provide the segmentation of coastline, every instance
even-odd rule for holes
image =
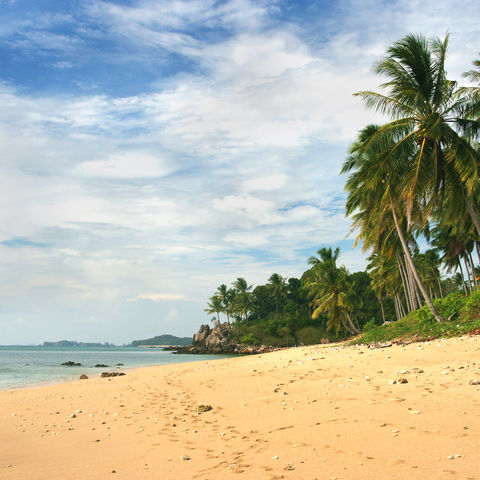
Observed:
[[[122,347],[71,348],[65,347],[0,347],[0,391],[5,390],[54,384],[79,379],[81,375],[86,375],[90,378],[97,377],[106,371],[125,371],[138,367],[189,362],[193,360],[190,355],[175,356],[160,349],[149,349]],[[73,361],[81,366],[66,366],[62,364],[67,361]],[[215,357],[210,355],[202,355],[195,360],[200,360]],[[105,365],[100,367],[96,365]]]
[[[480,479],[478,468],[478,449],[480,445],[480,385],[469,385],[470,380],[479,378],[480,337],[474,336],[374,349],[363,346],[323,345],[293,348],[261,355],[135,368],[122,377],[76,380],[48,386],[0,391],[0,478],[5,479],[94,479],[108,477],[126,479],[224,479],[235,473],[245,479],[292,479],[335,478],[342,480],[365,478],[388,479],[461,478]],[[211,405],[213,410],[198,414],[196,409],[201,402]],[[405,377],[406,383],[391,383]]]

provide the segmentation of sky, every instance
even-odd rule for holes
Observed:
[[[241,276],[251,284],[264,284],[274,271],[286,277],[299,276],[307,267],[307,259],[323,246],[341,247],[340,261],[351,271],[365,269],[365,258],[350,232],[351,225],[344,213],[344,179],[338,173],[358,130],[379,119],[352,94],[363,89],[377,90],[382,80],[371,69],[392,43],[408,33],[451,37],[447,65],[449,77],[459,79],[480,53],[478,1],[400,0],[279,1],[249,0],[69,0],[0,0],[0,327],[0,344],[31,343],[64,339],[121,343],[167,333],[188,337],[210,320],[203,308],[220,283],[230,284]]]

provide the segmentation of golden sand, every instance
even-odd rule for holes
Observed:
[[[255,356],[138,369],[116,378],[98,378],[42,387],[0,392],[0,476],[1,480],[108,479],[300,479],[305,480],[390,479],[480,479],[480,386],[468,383],[480,378],[480,337],[463,337],[374,350],[366,347],[316,346],[297,348]],[[197,414],[198,403],[211,404],[212,410]],[[408,383],[391,383],[404,377]]]

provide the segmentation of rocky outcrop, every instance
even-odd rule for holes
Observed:
[[[197,333],[193,337],[192,345],[175,347],[167,347],[163,350],[170,350],[176,353],[199,354],[240,354],[242,355],[263,353],[275,350],[278,348],[263,345],[259,346],[255,346],[240,344],[235,341],[233,333],[233,325],[226,323],[223,324],[216,322],[213,328],[206,324],[202,325]]]
[[[232,340],[231,337],[232,326],[227,323],[222,324],[217,322],[212,329],[206,324],[202,325],[197,333],[193,337],[192,346],[197,349],[212,353],[221,353],[233,351],[236,345]]]

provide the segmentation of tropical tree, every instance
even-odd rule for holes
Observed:
[[[207,308],[203,310],[210,315],[211,314],[216,314],[217,320],[220,324],[220,318],[219,314],[223,311],[223,307],[221,298],[217,295],[212,295],[214,296],[210,297],[209,301],[207,304]]]
[[[445,65],[448,43],[448,35],[442,40],[436,38],[428,40],[419,35],[409,35],[394,44],[387,50],[387,54],[375,67],[375,72],[388,78],[382,85],[385,93],[369,91],[357,92],[367,106],[391,117],[392,121],[380,127],[367,145],[375,150],[386,141],[390,144],[389,155],[395,155],[399,148],[409,151],[410,164],[404,175],[399,199],[405,203],[407,219],[411,223],[411,213],[415,203],[421,199],[425,203],[424,218],[429,216],[454,177],[458,180],[455,187],[460,187],[463,203],[480,235],[480,219],[472,200],[473,190],[478,179],[478,154],[469,140],[478,138],[480,123],[472,118],[473,113],[470,100],[454,82],[447,79]]]
[[[226,284],[222,284],[218,287],[216,295],[221,299],[222,305],[222,312],[226,315],[227,323],[230,323],[230,318],[232,302],[235,295],[234,290],[228,288]]]
[[[443,296],[441,284],[441,280],[440,267],[441,263],[438,251],[434,249],[429,249],[423,253],[417,252],[415,255],[414,260],[422,278],[426,288],[428,288],[431,297],[437,296],[436,291],[438,286],[438,296]]]
[[[477,59],[473,61],[473,63],[474,69],[471,70],[464,73],[464,77],[465,77],[476,83],[480,86],[480,59]]]
[[[287,282],[285,278],[278,274],[274,272],[270,277],[268,281],[268,285],[269,285],[271,289],[271,293],[275,299],[276,307],[276,313],[278,314],[281,312],[283,303],[287,295]]]
[[[413,260],[409,244],[413,239],[413,228],[423,216],[424,205],[416,201],[407,216],[405,203],[400,200],[402,185],[399,181],[407,175],[410,165],[411,153],[405,144],[400,144],[394,149],[396,139],[385,134],[377,136],[382,127],[370,125],[361,131],[358,140],[351,148],[351,154],[343,165],[342,172],[350,174],[345,187],[348,193],[346,208],[347,214],[353,217],[353,228],[359,228],[359,236],[363,241],[365,249],[373,248],[374,252],[384,254],[389,250],[391,256],[395,251],[395,243],[399,241],[403,251],[405,262],[405,280],[412,275],[434,317],[439,322],[443,320],[437,311],[421,279]],[[410,282],[408,293],[413,304],[412,309],[417,307],[415,292]],[[395,230],[397,240],[391,237]]]
[[[240,318],[247,321],[250,304],[250,292],[252,288],[252,285],[248,285],[247,281],[243,278],[239,277],[233,284],[235,295],[232,303],[233,311],[239,314]]]
[[[312,318],[317,318],[324,312],[327,316],[327,330],[335,329],[338,333],[342,327],[349,333],[356,334],[360,332],[354,316],[355,302],[353,286],[347,270],[344,266],[337,267],[336,262],[341,251],[337,247],[333,252],[331,248],[322,248],[317,252],[320,258],[314,257],[309,258],[309,264],[313,266],[311,270],[313,279],[307,285],[314,309]]]

